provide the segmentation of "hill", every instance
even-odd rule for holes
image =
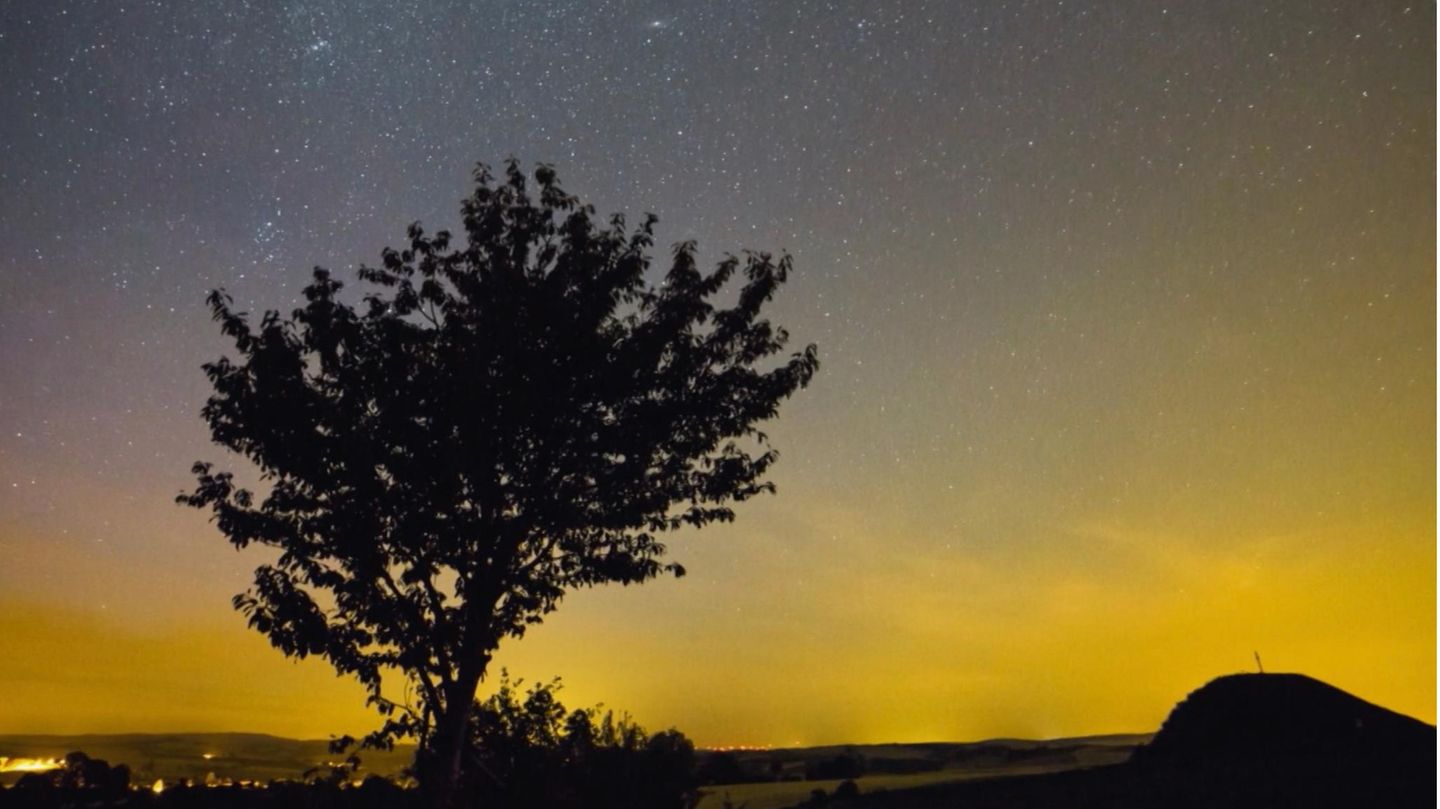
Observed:
[[[837,745],[791,748],[752,749],[731,752],[745,772],[759,775],[778,772],[809,773],[847,759],[854,760],[865,772],[894,774],[992,766],[1042,760],[1071,764],[1112,763],[1126,759],[1134,749],[1151,740],[1153,734],[1114,734],[1046,740],[1001,738],[972,742],[925,742]],[[700,750],[700,755],[726,751]]]
[[[855,804],[866,809],[913,809],[964,806],[970,809],[1047,807],[1133,809],[1144,807],[1186,807],[1190,809],[1247,809],[1251,807],[1303,807],[1321,809],[1348,807],[1431,807],[1435,806],[1436,730],[1433,726],[1374,705],[1312,678],[1294,674],[1250,674],[1221,677],[1194,691],[1177,705],[1153,740],[1120,764],[1028,777],[991,779],[861,796]]]
[[[900,791],[963,780],[1022,776],[1124,762],[1136,747],[1150,739],[1150,734],[1080,737],[1049,740],[994,739],[967,743],[944,742],[849,745],[733,751],[700,751],[703,796],[698,809],[718,809],[728,803],[748,809],[779,809],[802,802],[815,790],[833,791],[845,778],[856,778],[866,791]],[[716,766],[716,754],[731,761],[728,769]]]
[[[1152,742],[1143,748],[1140,756],[1150,761],[1171,760],[1198,763],[1207,759],[1262,755],[1362,755],[1377,752],[1394,755],[1435,743],[1435,727],[1370,703],[1323,682],[1298,674],[1243,674],[1220,677],[1187,696],[1172,712]]]

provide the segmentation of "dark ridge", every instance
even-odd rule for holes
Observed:
[[[1432,726],[1365,701],[1335,687],[1301,674],[1236,674],[1215,679],[1189,695],[1174,708],[1152,741],[1135,752],[1137,760],[1169,759],[1196,762],[1220,756],[1289,755],[1386,754],[1435,746],[1436,729]]]

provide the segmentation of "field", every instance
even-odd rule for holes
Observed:
[[[1001,740],[967,744],[881,745],[816,748],[745,753],[742,757],[752,766],[758,759],[792,766],[840,755],[859,756],[876,769],[902,762],[925,763],[937,769],[899,774],[871,773],[854,779],[863,795],[971,780],[1050,773],[1119,763],[1126,760],[1135,746],[1149,739],[1145,734],[1045,741]],[[832,793],[843,779],[819,780],[782,780],[705,787],[698,809],[722,809],[727,801],[738,809],[782,809],[805,801],[816,788]]]

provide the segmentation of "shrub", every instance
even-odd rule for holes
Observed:
[[[512,809],[584,807],[588,809],[687,809],[698,801],[694,746],[681,732],[672,729],[651,735],[627,717],[594,709],[568,711],[556,696],[560,681],[534,685],[522,694],[503,672],[499,690],[473,711],[462,793],[474,805],[504,806]]]

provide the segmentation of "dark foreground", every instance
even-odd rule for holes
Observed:
[[[185,786],[170,788],[159,794],[147,789],[130,789],[119,791],[33,787],[28,789],[21,784],[0,793],[0,807],[7,809],[107,809],[111,807],[129,809],[421,809],[416,791],[403,789],[390,782],[377,778],[356,787],[341,788],[326,784],[281,783],[266,787],[233,785],[209,787],[203,786]]]
[[[947,784],[909,790],[860,796],[848,804],[859,809],[1072,809],[1133,809],[1166,807],[1170,809],[1282,809],[1288,807],[1315,809],[1378,807],[1435,807],[1435,763],[1433,755],[1428,760],[1327,762],[1325,767],[1308,762],[1253,761],[1202,770],[1155,769],[1129,764],[1044,775]]]

